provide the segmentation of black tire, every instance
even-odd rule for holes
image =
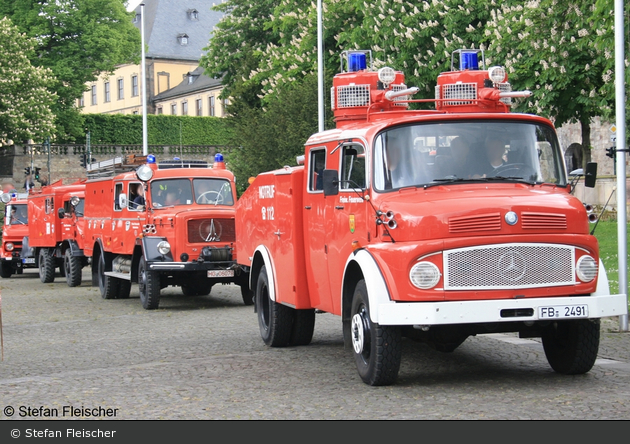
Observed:
[[[294,318],[294,310],[288,307],[271,300],[269,294],[269,286],[267,274],[264,266],[260,272],[257,282],[255,296],[260,333],[265,344],[272,347],[283,347],[289,345],[291,337]]]
[[[119,291],[117,297],[119,299],[128,299],[130,296],[131,285],[131,281],[129,280],[119,279]]]
[[[353,297],[351,312],[351,332],[353,352],[360,377],[366,383],[372,386],[380,386],[393,384],[397,379],[401,361],[402,351],[401,345],[402,339],[400,327],[381,326],[372,322],[370,318],[369,305],[365,280],[361,280],[357,283]]]
[[[542,344],[549,364],[555,372],[569,375],[582,374],[590,371],[594,364],[598,354],[600,335],[600,319],[595,320],[577,320],[559,321],[554,323],[546,329],[542,336]]]
[[[253,305],[254,303],[254,293],[249,287],[246,283],[245,285],[241,285],[240,288],[242,299],[244,303],[244,305],[249,306]]]
[[[315,309],[298,309],[300,310],[295,310],[294,321],[289,345],[294,346],[302,346],[310,344],[313,336],[315,324]]]
[[[214,284],[208,280],[203,282],[197,282],[191,285],[182,285],[181,287],[183,295],[188,296],[205,296],[209,295]]]
[[[62,259],[60,264],[58,265],[59,271],[60,278],[61,277],[66,277],[66,272],[64,264],[64,260]],[[58,262],[57,260],[56,262]]]
[[[80,285],[82,280],[82,262],[80,257],[74,256],[71,254],[71,250],[68,248],[64,254],[64,263],[65,275],[68,287],[76,287]]]
[[[55,267],[53,259],[46,248],[42,248],[39,252],[39,273],[40,279],[42,283],[49,283],[54,282],[55,276]]]
[[[161,287],[160,286],[160,277],[159,273],[148,269],[144,258],[143,256],[140,260],[138,272],[139,292],[143,308],[148,310],[157,309],[159,305]]]
[[[98,283],[100,292],[103,299],[114,299],[118,296],[120,289],[120,280],[104,274],[105,272],[105,262],[104,253],[99,256],[98,267]]]
[[[7,261],[2,261],[0,264],[0,276],[3,278],[9,278],[12,276],[13,272],[13,267],[11,263]]]

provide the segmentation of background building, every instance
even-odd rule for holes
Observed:
[[[187,85],[190,93],[193,83],[197,87],[204,83],[204,100],[207,110],[203,115],[211,115],[209,105],[211,101],[218,105],[221,88],[220,81],[208,78],[202,75],[203,70],[199,69],[199,61],[210,39],[213,29],[223,16],[222,13],[210,10],[215,2],[208,0],[144,0],[145,57],[146,79],[142,79],[142,65],[121,65],[111,74],[103,73],[97,81],[87,84],[87,90],[78,103],[84,113],[109,113],[142,114],[142,82],[146,80],[147,90],[147,114],[161,113],[172,114],[170,106],[167,112],[163,101],[160,107],[156,106],[156,97],[179,86]],[[178,96],[177,115],[182,115],[183,107],[192,107],[187,115],[197,115],[194,107],[200,97],[194,96],[190,102]],[[135,10],[134,24],[140,31],[142,22],[141,7],[137,6]],[[222,106],[220,112],[215,111],[215,116],[222,116]],[[203,82],[190,82],[191,77]]]

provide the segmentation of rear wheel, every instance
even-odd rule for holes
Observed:
[[[39,252],[39,273],[40,279],[42,283],[50,283],[54,281],[55,277],[55,268],[53,259],[46,248],[42,248]]]
[[[119,291],[117,297],[119,299],[128,299],[130,295],[131,285],[131,281],[122,279],[119,279]]]
[[[354,356],[359,374],[364,382],[373,386],[391,385],[397,378],[402,356],[401,345],[401,331],[399,327],[382,326],[372,322],[370,316],[368,296],[365,281],[361,280],[357,284],[353,297],[351,313],[351,336]]]
[[[259,325],[261,336],[265,344],[272,347],[283,347],[289,345],[291,337],[294,317],[294,310],[288,307],[271,300],[269,292],[269,284],[267,274],[264,266],[260,272],[257,282],[255,295]]]
[[[99,258],[98,267],[98,280],[99,288],[101,295],[103,299],[112,299],[116,298],[120,290],[120,280],[109,276],[105,275],[105,261],[104,254],[101,254]]]
[[[11,263],[7,261],[2,261],[0,264],[0,276],[3,278],[9,278],[12,276],[13,272],[13,267]]]
[[[64,254],[64,266],[66,279],[68,287],[75,287],[81,285],[82,275],[82,268],[81,257],[73,256],[69,247]]]
[[[295,311],[295,317],[290,341],[290,345],[295,346],[301,346],[310,344],[313,336],[315,323],[315,309],[300,309]]]
[[[254,293],[250,288],[249,290],[249,286],[245,284],[240,286],[241,293],[243,301],[245,306],[250,306],[254,304]]]
[[[577,320],[559,321],[549,326],[542,336],[543,347],[548,361],[553,370],[562,374],[582,374],[590,371],[594,364],[598,354],[600,335],[600,319],[595,320]]]
[[[182,288],[182,293],[186,296],[205,296],[209,295],[214,284],[208,281],[203,282],[197,282],[191,285],[182,285],[181,290]]]
[[[143,307],[148,310],[157,309],[159,305],[160,293],[161,288],[160,285],[160,277],[157,272],[148,269],[144,256],[140,260],[138,272],[139,289],[140,297]]]

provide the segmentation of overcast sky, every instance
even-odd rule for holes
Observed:
[[[134,10],[142,1],[143,0],[127,0],[127,10],[130,11]]]

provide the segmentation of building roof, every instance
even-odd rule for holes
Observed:
[[[205,52],[203,48],[207,47],[214,29],[224,14],[210,9],[218,0],[143,0],[145,17],[144,23],[145,35],[145,43],[148,49],[145,55],[148,58],[174,59],[181,60],[199,60]],[[140,30],[142,23],[140,17],[141,5],[138,5],[134,10],[136,14],[134,25]],[[186,44],[182,44],[182,38],[186,38]]]
[[[213,79],[203,74],[204,70],[202,67],[198,67],[193,71],[188,73],[180,84],[155,96],[152,101],[165,100],[171,98],[183,96],[202,91],[206,91],[212,89],[221,87],[222,83],[221,79]]]

